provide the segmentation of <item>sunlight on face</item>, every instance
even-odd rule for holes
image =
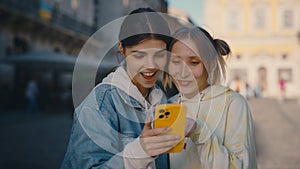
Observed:
[[[132,80],[134,84],[138,87],[140,91],[153,87],[156,81],[164,68],[167,60],[167,56],[166,43],[160,40],[150,39],[144,41],[136,46],[130,47],[125,47],[126,65],[126,69],[129,76]]]
[[[188,47],[188,46],[179,41],[175,42],[173,46],[171,51],[172,55],[170,59],[169,68],[169,74],[174,78],[175,82],[176,85],[179,91],[186,97],[190,98],[194,96],[198,93],[202,91],[207,85],[207,74],[203,63],[201,59],[197,53],[196,53],[190,48],[195,49],[192,45],[193,43],[189,40],[185,40],[185,42],[190,42],[188,43],[191,48]]]

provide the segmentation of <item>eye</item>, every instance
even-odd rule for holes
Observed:
[[[131,55],[133,56],[133,57],[137,59],[141,59],[146,55],[136,53]]]
[[[199,65],[201,62],[201,60],[197,59],[191,59],[189,62],[190,65],[195,66]]]
[[[157,57],[161,58],[166,56],[166,53],[165,52],[162,52],[155,54],[155,57]]]
[[[181,60],[177,58],[173,58],[172,60],[171,58],[171,63],[176,64],[180,64],[181,62]]]
[[[191,62],[190,63],[190,64],[195,66],[201,63],[202,62],[197,61],[193,61]]]

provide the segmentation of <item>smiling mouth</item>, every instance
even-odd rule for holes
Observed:
[[[150,80],[156,75],[157,71],[153,72],[142,72],[140,73],[145,79]]]

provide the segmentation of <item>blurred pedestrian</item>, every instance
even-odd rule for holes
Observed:
[[[239,93],[243,96],[246,97],[247,95],[246,83],[245,82],[241,80],[239,76],[236,76],[232,82],[230,84],[230,88]]]
[[[263,90],[262,92],[263,88],[262,90],[262,85],[259,83],[258,82],[254,89],[254,94],[255,98],[261,98],[263,95]]]
[[[39,107],[37,99],[38,98],[39,90],[38,85],[36,79],[31,79],[28,83],[27,87],[26,88],[25,94],[27,101],[27,112],[32,113],[36,112],[35,113],[39,111]]]
[[[60,97],[62,105],[63,110],[67,110],[68,111],[73,110],[72,94],[72,86],[70,85],[66,86],[65,86],[62,92]]]
[[[249,99],[254,97],[254,91],[249,84],[250,83],[246,83],[246,98]]]
[[[282,101],[286,100],[285,99],[286,84],[284,79],[282,78],[280,78],[279,83],[280,94],[281,96]]]

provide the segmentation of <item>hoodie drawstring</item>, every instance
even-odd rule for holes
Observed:
[[[146,111],[148,111],[148,104],[146,99],[144,99],[145,107]]]

